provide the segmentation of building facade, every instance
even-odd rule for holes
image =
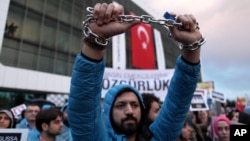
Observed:
[[[82,44],[82,22],[87,14],[86,7],[91,6],[98,2],[103,2],[99,0],[83,1],[85,0],[1,0],[0,31],[0,103],[0,107],[12,107],[27,102],[32,99],[37,98],[43,98],[58,99],[58,95],[61,99],[57,105],[65,101],[69,92],[71,72],[75,57],[80,51]],[[180,52],[176,44],[168,35],[168,30],[160,24],[151,24],[149,30],[152,34],[153,54],[152,69],[165,69],[174,67],[176,58]],[[124,35],[124,42],[116,44],[117,39],[112,39],[112,42],[106,50],[105,58],[107,63],[107,67],[117,69],[121,66],[115,66],[123,63],[116,63],[117,59],[115,45],[124,45],[124,49],[126,53],[123,60],[124,66],[120,67],[127,69],[144,69],[135,65],[133,53],[133,40],[131,31],[127,31]],[[149,15],[147,12],[129,0],[116,0],[116,3],[124,4],[125,14],[145,15]],[[159,41],[163,47],[160,51],[156,49]],[[105,0],[105,2],[113,2],[110,0]],[[147,56],[141,56],[145,59]],[[164,59],[160,58],[159,56],[163,57]]]

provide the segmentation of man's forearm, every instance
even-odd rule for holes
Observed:
[[[103,57],[104,53],[104,49],[102,50],[97,48],[93,45],[86,44],[84,41],[84,43],[81,51],[82,53],[82,54],[88,58],[95,60],[101,60]]]

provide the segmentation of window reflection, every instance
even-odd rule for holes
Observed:
[[[45,14],[49,16],[52,16],[54,18],[58,17],[58,13],[59,5],[60,3],[56,0],[47,0],[46,3],[45,10]]]
[[[56,30],[57,24],[56,26],[56,21],[53,20],[48,18],[45,18],[44,26],[43,28],[42,43],[43,45],[51,48],[54,48],[56,39]]]
[[[46,94],[42,93],[34,92],[30,92],[14,91],[4,90],[0,90],[0,108],[3,107],[7,108],[11,108],[24,103],[26,104],[31,100],[37,98],[41,98],[45,99],[46,98]]]
[[[82,43],[82,36],[81,23],[84,18],[85,12],[83,9],[89,2],[78,0],[32,0],[11,0],[7,18],[5,32],[0,57],[0,62],[5,65],[24,68],[34,70],[71,76],[71,71],[75,56],[79,53]]]

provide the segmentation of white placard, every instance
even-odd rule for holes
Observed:
[[[193,98],[191,102],[190,110],[193,111],[199,111],[208,110],[209,108],[207,102],[206,96],[204,95],[205,93],[205,89],[204,91],[198,90],[197,89],[194,93]]]
[[[0,129],[0,141],[27,141],[28,135],[28,131],[30,130],[26,129]]]

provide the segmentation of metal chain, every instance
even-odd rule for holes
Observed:
[[[149,15],[143,15],[139,16],[131,15],[121,15],[117,18],[112,18],[111,21],[117,21],[122,23],[126,23],[135,21],[139,21],[142,23],[149,24],[153,23],[157,24],[162,25],[167,28],[169,27],[173,27],[174,26],[178,28],[182,28],[183,27],[182,23],[179,23],[174,20],[170,19],[156,19]],[[93,37],[95,42],[96,43],[101,46],[103,46],[103,47],[108,45],[110,41],[110,38],[105,38],[98,35],[92,32],[92,31],[88,26],[89,22],[90,23],[96,22],[96,19],[93,18],[93,10],[95,10],[91,7],[87,7],[86,9],[90,14],[87,15],[85,20],[82,22],[83,32],[84,38],[91,37]],[[197,44],[197,40],[195,43],[188,45],[184,45],[187,46],[192,46]],[[196,29],[199,29],[198,23],[196,23]],[[168,35],[171,36],[171,34]]]
[[[193,51],[199,48],[204,44],[205,44],[206,40],[202,35],[202,38],[201,39],[194,42],[192,44],[186,45],[181,44],[179,45],[180,49],[185,49]]]

